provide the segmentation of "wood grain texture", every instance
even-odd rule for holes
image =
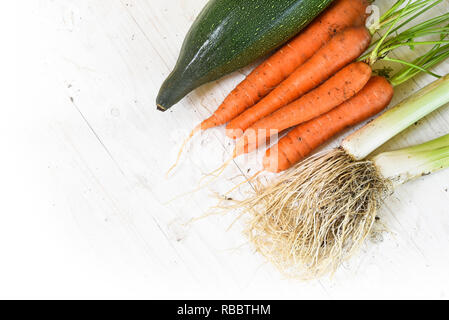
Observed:
[[[15,210],[0,227],[0,248],[7,262],[0,266],[0,296],[71,297],[214,298],[338,298],[449,297],[449,170],[401,186],[387,203],[380,218],[390,231],[378,234],[368,242],[362,253],[347,264],[331,279],[302,283],[284,278],[251,249],[242,233],[244,225],[240,220],[228,231],[236,216],[212,216],[189,224],[190,219],[203,216],[214,203],[213,192],[223,193],[259,168],[261,153],[234,162],[219,181],[199,192],[170,202],[173,197],[195,188],[203,175],[213,170],[229,157],[232,144],[226,139],[222,128],[212,130],[193,140],[174,176],[167,180],[164,175],[174,159],[182,138],[201,120],[208,116],[251,67],[198,89],[167,113],[156,112],[155,100],[159,87],[174,65],[185,33],[206,0],[38,0],[22,6],[20,57],[22,74],[17,108],[5,123],[5,134],[17,137],[7,143],[14,157],[9,164],[1,162],[10,197],[2,206],[2,211]],[[381,150],[389,150],[418,143],[449,132],[449,107],[444,107],[385,145]],[[398,88],[393,104],[432,81],[431,77],[424,75]],[[425,49],[405,49],[395,54],[401,57],[413,57]],[[434,69],[441,74],[449,72],[449,62]],[[440,11],[449,9],[449,0],[439,6]],[[334,147],[341,139],[342,135],[324,148]],[[10,223],[20,227],[19,233],[6,226]],[[392,1],[377,1],[382,9]]]

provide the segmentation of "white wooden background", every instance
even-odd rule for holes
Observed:
[[[206,0],[15,0],[17,16],[8,19],[15,24],[2,27],[10,34],[9,39],[16,42],[15,68],[6,60],[4,72],[17,80],[16,90],[4,89],[0,136],[2,151],[0,159],[1,194],[0,253],[0,297],[41,298],[415,298],[449,298],[449,170],[401,186],[386,205],[380,218],[389,230],[369,241],[360,255],[347,264],[331,279],[306,282],[285,279],[248,246],[242,232],[242,221],[227,231],[235,216],[214,216],[187,225],[189,219],[201,216],[214,203],[213,192],[227,190],[242,178],[235,177],[251,168],[253,173],[257,168],[256,156],[247,163],[239,160],[228,169],[221,180],[197,194],[167,203],[172,198],[195,187],[202,176],[227,158],[231,144],[223,139],[223,129],[214,130],[194,140],[175,175],[168,179],[163,176],[174,157],[182,137],[201,119],[205,118],[244,75],[237,73],[198,90],[166,114],[156,111],[155,98],[160,85],[174,65],[183,37]],[[424,141],[449,132],[449,107],[445,107],[386,145],[384,149],[392,149]],[[433,79],[422,76],[397,89],[395,103]],[[435,69],[440,73],[449,72],[449,62]],[[399,53],[403,58],[417,55],[407,49]],[[448,11],[449,1],[445,1],[438,12]],[[392,1],[377,1],[383,7]]]

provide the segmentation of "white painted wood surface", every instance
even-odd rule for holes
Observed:
[[[214,216],[186,225],[191,218],[202,216],[214,202],[211,192],[227,190],[240,180],[225,180],[257,167],[256,155],[247,162],[237,161],[216,184],[193,195],[168,203],[171,198],[194,188],[203,174],[215,168],[227,157],[231,144],[223,139],[223,129],[214,130],[194,140],[175,175],[168,180],[163,176],[174,157],[182,137],[200,120],[207,116],[242,77],[241,72],[199,89],[166,114],[156,111],[155,98],[160,85],[174,65],[184,35],[206,0],[30,0],[17,2],[20,19],[16,19],[17,69],[6,68],[19,81],[15,92],[6,92],[0,124],[2,195],[0,233],[0,297],[77,298],[449,298],[449,170],[401,186],[387,203],[381,219],[390,230],[368,242],[362,253],[341,269],[334,278],[304,283],[284,278],[251,249],[242,233],[242,222],[227,230],[234,216]],[[445,107],[386,145],[383,149],[393,149],[421,142],[449,132],[449,107]],[[395,103],[432,80],[426,75],[397,88]],[[449,72],[449,62],[435,68],[441,74]],[[410,58],[418,53],[405,49],[397,55]],[[449,0],[440,6],[440,11],[449,10]],[[377,1],[383,8],[391,1]]]

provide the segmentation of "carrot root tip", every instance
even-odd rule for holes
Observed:
[[[170,167],[166,174],[167,179],[168,178],[170,174],[179,164],[184,150],[188,143],[197,133],[201,131],[201,125],[198,125],[193,129],[189,135],[183,142],[178,153],[175,163]]]

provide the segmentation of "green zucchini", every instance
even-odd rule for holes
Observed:
[[[163,84],[157,98],[157,108],[164,112],[178,102],[191,91],[204,84],[218,79],[253,62],[283,44],[300,31],[333,1],[331,0],[209,0],[209,1],[192,26],[185,39],[175,68]]]

